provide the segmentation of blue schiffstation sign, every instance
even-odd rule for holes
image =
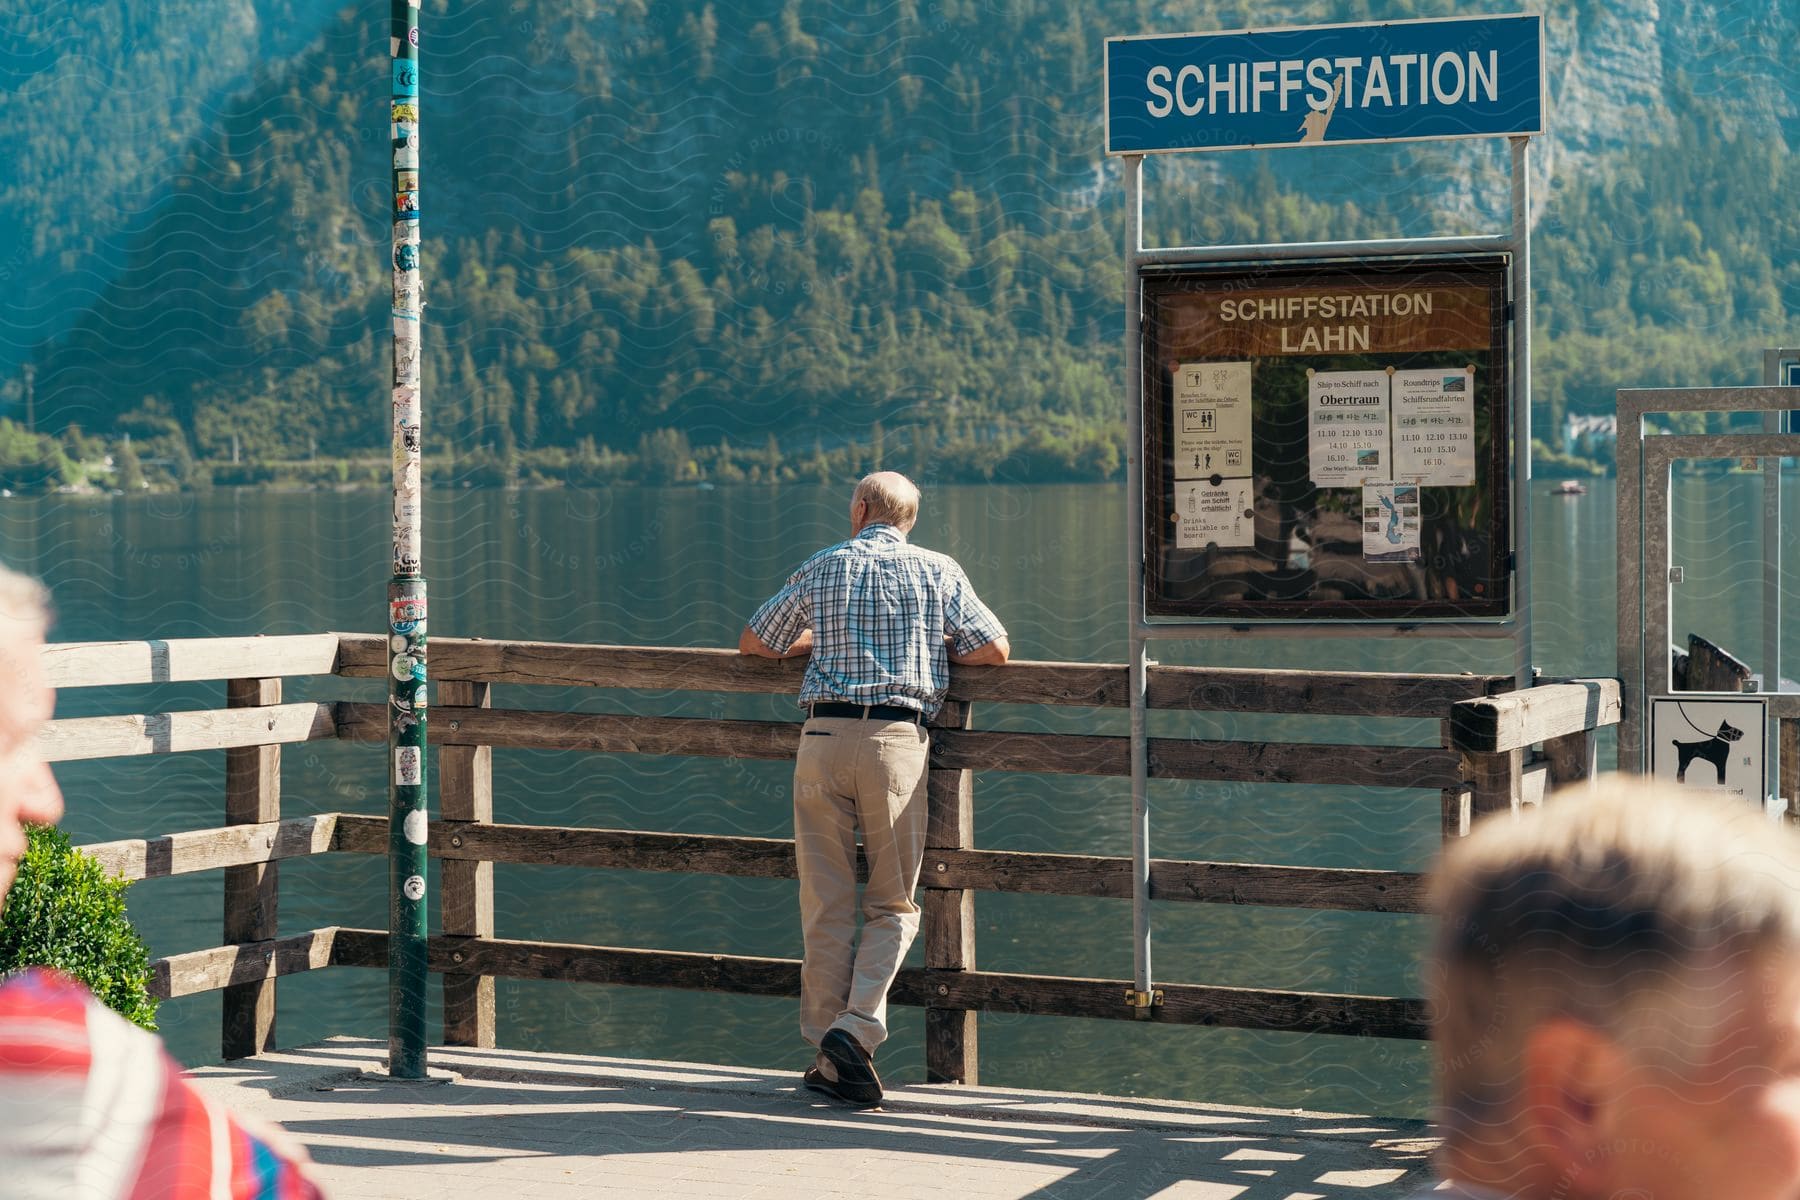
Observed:
[[[1544,130],[1542,17],[1515,15],[1162,36],[1114,37],[1105,43],[1106,151],[1112,155],[1533,134]]]

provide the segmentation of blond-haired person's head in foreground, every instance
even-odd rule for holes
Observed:
[[[1439,926],[1428,971],[1438,1092],[1445,1139],[1440,1170],[1475,1194],[1514,1197],[1753,1200],[1800,1197],[1800,833],[1771,824],[1752,803],[1634,777],[1601,779],[1592,794],[1562,793],[1521,817],[1492,817],[1447,853],[1432,883]]]

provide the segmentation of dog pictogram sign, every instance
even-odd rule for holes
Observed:
[[[1651,699],[1651,774],[1687,786],[1721,791],[1761,802],[1766,790],[1766,703],[1760,699],[1718,699],[1667,695]]]

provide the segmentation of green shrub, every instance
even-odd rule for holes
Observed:
[[[150,968],[147,948],[128,919],[124,898],[129,882],[108,876],[96,859],[73,848],[66,834],[48,826],[28,829],[28,848],[0,915],[0,973],[37,965],[54,968],[85,984],[104,1004],[141,1027],[154,1031],[157,1002],[149,995]]]

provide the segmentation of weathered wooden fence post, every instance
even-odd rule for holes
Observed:
[[[1472,821],[1472,792],[1468,783],[1459,786],[1442,789],[1440,793],[1441,813],[1441,836],[1446,841],[1468,835]],[[1440,721],[1440,745],[1447,749],[1454,747],[1452,721]]]
[[[1549,779],[1552,790],[1582,782],[1591,782],[1597,773],[1597,741],[1594,730],[1584,730],[1547,740],[1543,744],[1543,752],[1548,762]]]
[[[1595,730],[1620,721],[1620,681],[1609,679],[1578,679],[1543,683],[1508,693],[1454,703],[1446,729],[1447,744],[1461,754],[1463,780],[1469,792],[1469,817],[1475,818],[1538,804],[1552,789],[1592,778],[1597,768]],[[1445,834],[1452,837],[1456,832],[1450,806],[1451,793],[1446,791]],[[1542,760],[1532,759],[1530,746],[1543,746]]]
[[[226,945],[274,939],[278,932],[278,863],[269,862],[224,868],[223,877],[223,941]],[[226,749],[225,820],[226,825],[258,824],[280,820],[280,747],[274,745]],[[224,989],[221,1028],[221,1055],[227,1059],[244,1058],[275,1048],[276,982],[272,973],[260,981],[229,985]],[[282,691],[280,678],[243,678],[226,681],[226,702],[229,709],[280,704]]]
[[[971,970],[975,968],[975,922],[973,889],[933,887],[942,861],[933,855],[936,849],[970,850],[975,845],[971,771],[932,768],[928,774],[929,821],[923,875],[924,890],[922,919],[926,970]],[[973,1010],[937,1006],[935,991],[927,991],[925,1046],[927,1083],[957,1082],[974,1086],[978,1081],[977,1013]],[[971,707],[967,702],[946,701],[932,724],[933,728],[971,729]]]
[[[459,824],[493,821],[492,747],[445,745],[439,751],[440,810],[446,848],[456,848]],[[492,938],[494,931],[493,862],[450,858],[440,860],[442,932],[448,937],[462,936]],[[492,1048],[495,1044],[495,977],[445,972],[444,979],[444,1044]],[[491,684],[448,680],[439,684],[439,703],[446,707],[491,707]]]
[[[1471,785],[1471,816],[1473,820],[1498,812],[1509,811],[1516,813],[1525,804],[1522,792],[1524,753],[1522,747],[1496,753],[1465,753],[1463,757],[1465,777]]]
[[[1742,693],[1745,683],[1754,676],[1750,666],[1701,635],[1689,633],[1685,686],[1676,690]]]

